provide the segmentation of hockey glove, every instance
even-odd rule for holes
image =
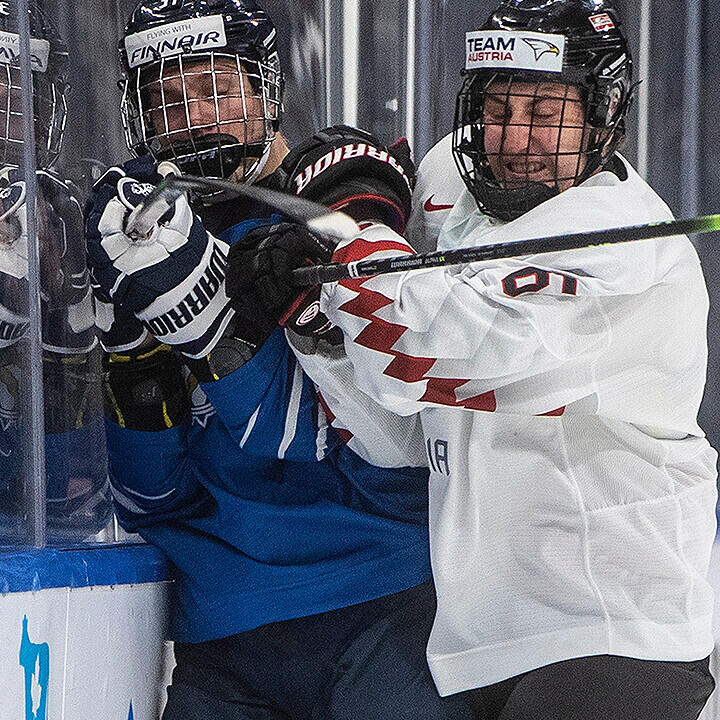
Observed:
[[[289,153],[276,173],[274,179],[282,189],[347,213],[357,220],[380,220],[399,233],[403,232],[410,213],[412,190],[415,180],[415,171],[408,143],[404,138],[389,147],[383,145],[371,133],[344,125],[337,125],[321,131]]]
[[[109,169],[96,184],[85,210],[88,260],[100,301],[122,306],[135,315],[156,339],[176,348],[190,358],[200,358],[207,354],[226,327],[234,312],[225,291],[228,245],[206,232],[200,220],[192,211],[186,198],[182,195],[160,221],[147,239],[134,240],[125,233],[125,225],[132,210],[146,197],[161,178],[147,157]]]
[[[134,350],[145,344],[148,337],[148,332],[138,318],[125,307],[105,302],[99,297],[102,293],[96,289],[95,304],[96,321],[100,334],[100,342],[104,350],[111,353],[122,353]]]
[[[124,428],[147,431],[161,431],[179,425],[190,413],[190,395],[181,361],[167,345],[159,345],[152,348],[124,353],[107,354],[104,359],[104,391],[105,413],[107,418]]]
[[[87,265],[82,210],[77,196],[69,184],[53,173],[41,170],[37,172],[38,200],[36,216],[40,247],[40,267],[42,295],[44,300],[42,311],[42,342],[46,350],[63,354],[77,355],[91,350],[97,342],[94,309]]]
[[[36,217],[38,236],[40,240],[40,265],[42,298],[50,308],[64,307],[80,302],[88,293],[89,285],[86,264],[82,212],[78,200],[64,181],[52,172],[40,170],[36,173],[38,197]],[[3,233],[6,241],[15,238],[24,238],[23,244],[27,244],[27,211],[25,199],[26,191],[23,172],[13,167],[7,167],[0,171],[0,187],[4,193],[3,208],[5,226]]]
[[[50,308],[68,307],[82,302],[89,294],[89,277],[86,258],[82,209],[77,197],[60,177],[50,172],[41,170],[36,173],[38,187],[37,224],[40,241],[41,285]]]
[[[322,336],[329,342],[341,341],[341,335],[320,311],[319,300],[319,287],[298,296],[298,288],[291,283],[291,274],[294,269],[305,265],[329,261],[335,249],[334,242],[314,235],[301,225],[288,223],[255,227],[237,244],[230,249],[227,288],[231,297],[243,298],[246,304],[265,316],[269,322],[282,324],[300,335],[307,336]]]
[[[60,178],[46,171],[38,171],[36,175],[39,194],[36,214],[40,255],[40,290],[42,306],[42,342],[46,350],[62,354],[79,354],[89,351],[96,343],[95,320],[86,264],[81,210],[78,201]],[[23,337],[27,328],[28,266],[27,210],[25,182],[17,168],[6,168],[0,172],[0,287],[0,345],[6,347]]]

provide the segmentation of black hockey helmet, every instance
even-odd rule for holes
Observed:
[[[66,94],[69,87],[67,80],[68,64],[68,52],[66,44],[53,24],[36,0],[30,0],[28,5],[30,37],[31,64],[33,84],[36,160],[38,167],[48,168],[56,161],[61,149],[67,114]],[[22,116],[22,92],[20,76],[18,5],[16,0],[7,0],[4,4],[5,12],[0,13],[0,165],[19,165],[23,163],[24,143]]]
[[[617,10],[606,0],[503,0],[478,33],[467,33],[465,79],[457,100],[452,151],[461,176],[483,212],[504,220],[512,220],[569,186],[579,184],[609,162],[625,138],[625,119],[633,96],[632,61]],[[529,168],[534,161],[557,169],[553,179],[533,179],[528,169],[524,177],[514,174],[512,183],[496,174],[499,154],[487,151],[486,138],[490,124],[485,116],[485,102],[492,85],[495,98],[499,90],[507,103],[511,94],[532,95],[533,102],[548,83],[578,87],[582,99],[585,125],[580,150],[573,151],[577,161],[569,171],[568,153],[560,152],[561,124],[556,127],[558,140],[555,152],[543,155],[530,148],[530,136],[543,123],[534,117],[525,125],[528,139],[524,163]],[[530,84],[532,90],[513,90],[518,83]],[[558,177],[557,168],[563,165],[565,171]],[[559,116],[566,117],[564,105]]]
[[[137,155],[151,154],[156,160],[173,160],[183,172],[212,177],[230,177],[242,166],[241,180],[251,181],[263,166],[279,125],[282,103],[283,82],[276,43],[276,30],[267,13],[253,0],[141,0],[131,14],[119,47],[124,76],[122,112],[128,148]],[[198,124],[191,117],[192,104],[214,103],[214,117]],[[192,79],[205,75],[211,90],[199,96]],[[166,92],[169,81],[181,84],[180,97]],[[257,111],[247,110],[253,97],[262,109]],[[174,126],[171,115],[184,117],[180,127]],[[234,116],[227,116],[230,106],[237,108]],[[226,81],[217,83],[221,74]],[[224,57],[226,66],[219,68]]]

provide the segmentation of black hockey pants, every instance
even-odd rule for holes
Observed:
[[[647,661],[604,655],[579,658],[549,665],[499,683],[466,694],[474,708],[477,720],[696,720],[713,690],[715,683],[708,669],[709,659],[693,662],[675,662]]]
[[[271,624],[226,638],[197,644],[175,643],[176,665],[162,720],[472,720],[473,715],[464,696],[439,697],[427,666],[425,649],[435,610],[435,593],[430,581],[414,588],[376,600],[313,616]]]

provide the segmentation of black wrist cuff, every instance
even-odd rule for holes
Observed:
[[[159,431],[178,426],[190,412],[190,397],[181,360],[164,344],[151,349],[124,354],[113,353],[105,356],[104,395],[106,416],[124,428],[147,431]]]
[[[254,322],[245,319],[239,308],[223,335],[204,358],[196,359],[184,358],[185,364],[199,382],[210,382],[218,380],[232,373],[251,359],[256,353],[270,334],[274,328],[264,323]]]

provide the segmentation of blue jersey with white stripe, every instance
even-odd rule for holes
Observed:
[[[337,609],[407,589],[430,578],[427,521],[427,471],[423,468],[378,469],[364,461],[339,440],[319,405],[313,385],[300,368],[280,329],[275,331],[252,360],[225,378],[195,388],[191,414],[180,426],[160,432],[135,431],[107,422],[110,473],[121,523],[163,549],[179,569],[172,629],[174,639],[193,642],[222,637],[270,623]],[[244,221],[222,234],[230,243],[249,229]]]

